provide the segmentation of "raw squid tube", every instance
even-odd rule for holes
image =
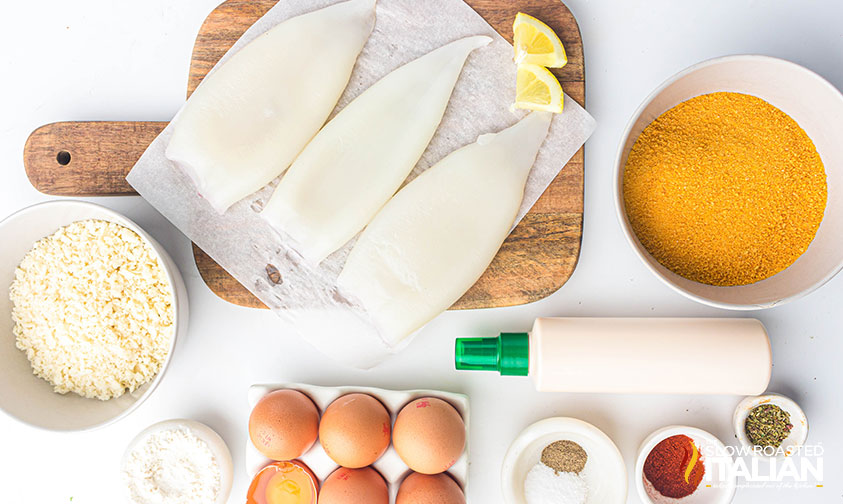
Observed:
[[[350,103],[317,134],[295,161],[276,189],[262,214],[273,227],[289,235],[297,244],[295,248],[310,262],[316,264],[341,247],[359,232],[398,189],[420,158],[438,127],[463,66],[470,52],[492,41],[484,35],[461,39],[439,48],[389,73]]]
[[[533,112],[514,125],[496,134],[482,135],[473,143],[453,152],[413,180],[391,199],[364,230],[350,253],[338,280],[341,291],[361,303],[371,317],[387,342],[393,345],[418,329],[456,302],[483,274],[509,233],[521,204],[526,180],[551,123],[551,113]]]
[[[231,205],[265,186],[285,170],[326,121],[348,83],[355,62],[374,26],[376,0],[350,0],[286,20],[249,43],[203,80],[174,120],[173,133],[165,154],[191,177],[199,192],[220,214],[226,211]]]

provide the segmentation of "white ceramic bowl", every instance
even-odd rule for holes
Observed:
[[[588,455],[587,463],[581,475],[585,480],[589,489],[587,504],[620,504],[626,502],[628,489],[626,468],[621,454],[611,439],[595,426],[581,420],[565,417],[556,417],[539,421],[526,428],[511,444],[504,458],[501,477],[504,500],[507,504],[526,504],[524,493],[524,483],[528,472],[540,461],[542,450],[551,443],[562,440],[570,440],[580,445]]]
[[[736,436],[743,448],[754,456],[766,459],[777,459],[782,460],[796,453],[806,441],[808,434],[808,422],[805,413],[794,401],[782,395],[776,394],[765,394],[767,395],[745,397],[737,406],[733,416],[733,424]],[[748,439],[745,429],[745,422],[751,410],[762,404],[771,404],[776,405],[790,414],[790,419],[793,426],[789,436],[783,442],[780,448],[775,450],[769,448],[764,450],[756,449],[752,442]]]
[[[76,431],[97,428],[115,421],[129,414],[149,396],[161,380],[168,364],[178,335],[186,333],[188,318],[187,293],[180,273],[164,249],[130,219],[101,206],[81,201],[61,200],[34,205],[19,211],[0,222],[0,336],[0,408],[13,417],[34,427],[57,431]],[[131,393],[106,401],[84,398],[73,393],[57,394],[48,382],[35,376],[26,355],[15,347],[9,290],[16,268],[35,242],[54,233],[61,227],[77,221],[95,219],[114,222],[133,230],[151,246],[163,265],[174,294],[175,329],[167,359],[158,374],[149,382]]]
[[[701,429],[685,426],[669,426],[657,430],[645,439],[640,446],[635,469],[635,483],[641,501],[647,504],[728,504],[733,500],[736,490],[736,475],[733,459],[721,441],[713,435]],[[643,468],[647,456],[658,443],[669,437],[682,434],[690,437],[700,450],[705,467],[705,476],[694,493],[681,499],[668,498],[661,495],[644,476]]]
[[[843,266],[843,142],[843,95],[822,77],[794,63],[770,57],[753,55],[741,55],[718,58],[700,63],[678,73],[659,86],[644,102],[634,114],[627,127],[618,149],[615,168],[615,195],[617,215],[629,243],[648,268],[669,286],[687,297],[707,305],[730,309],[747,310],[771,307],[806,295],[832,278]],[[632,230],[625,211],[622,190],[624,169],[628,155],[640,133],[657,117],[677,104],[696,96],[719,91],[737,92],[756,96],[777,107],[797,121],[813,141],[824,163],[828,187],[828,201],[823,220],[812,243],[804,254],[790,267],[767,279],[745,286],[721,287],[707,285],[683,278],[664,267],[647,252]]]
[[[229,448],[221,437],[212,429],[206,425],[197,421],[185,419],[175,419],[159,422],[148,427],[139,433],[128,445],[123,455],[120,466],[121,472],[126,466],[129,456],[136,446],[144,440],[147,436],[160,431],[185,427],[200,439],[207,443],[219,466],[220,472],[220,491],[214,504],[224,504],[228,502],[233,480],[233,463]],[[132,502],[127,495],[126,502]]]

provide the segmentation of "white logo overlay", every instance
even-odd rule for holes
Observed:
[[[703,484],[708,487],[717,487],[726,486],[723,482],[731,480],[730,473],[734,473],[737,478],[739,488],[788,488],[797,489],[823,487],[823,446],[819,443],[815,445],[807,445],[785,449],[768,446],[740,447],[726,446],[724,451],[711,446],[702,447],[706,469]]]

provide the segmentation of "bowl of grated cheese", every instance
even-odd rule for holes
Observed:
[[[30,206],[0,221],[0,339],[0,409],[16,419],[37,428],[58,431],[76,431],[94,429],[122,419],[141,404],[160,383],[172,355],[177,336],[187,331],[187,295],[182,277],[169,255],[154,239],[128,218],[104,207],[83,201],[60,200]]]

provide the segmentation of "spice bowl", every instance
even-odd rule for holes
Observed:
[[[94,429],[115,422],[129,414],[151,395],[161,381],[171,360],[176,340],[186,335],[188,320],[188,303],[187,292],[181,275],[166,250],[139,226],[121,214],[96,204],[74,200],[59,200],[38,204],[22,209],[0,222],[0,285],[0,409],[20,421],[34,427],[54,431],[78,431]],[[26,354],[16,347],[16,337],[13,331],[12,308],[9,292],[17,266],[37,241],[56,232],[61,227],[83,220],[101,220],[116,223],[134,232],[149,246],[161,265],[172,291],[173,331],[166,358],[154,378],[132,391],[108,400],[90,399],[72,392],[61,394],[54,392],[51,384],[35,375]]]
[[[504,500],[507,504],[526,504],[525,491],[525,481],[530,470],[540,461],[544,448],[557,441],[568,440],[579,444],[585,451],[588,457],[585,467],[580,474],[588,487],[587,504],[621,504],[627,501],[628,485],[626,468],[622,456],[613,441],[598,428],[582,420],[566,417],[556,417],[542,420],[529,426],[517,436],[510,446],[504,458],[501,477]]]
[[[121,475],[125,480],[126,476],[124,474],[129,464],[132,452],[151,435],[164,431],[179,429],[185,429],[197,438],[205,442],[214,458],[219,469],[219,489],[216,500],[208,504],[226,504],[231,491],[233,480],[233,464],[230,451],[224,440],[210,427],[198,421],[186,419],[173,419],[159,422],[149,426],[140,432],[130,441],[123,455],[120,465]],[[125,495],[125,502],[134,502],[130,495]],[[168,476],[174,477],[174,473]]]
[[[647,268],[672,289],[697,302],[725,309],[750,310],[772,307],[799,298],[822,286],[843,268],[843,145],[838,141],[843,135],[843,95],[832,85],[814,72],[788,61],[760,55],[737,55],[712,59],[687,68],[665,81],[648,97],[632,116],[621,139],[616,156],[614,192],[617,216],[628,242]],[[634,232],[625,208],[623,190],[625,166],[631,150],[639,136],[649,124],[663,113],[688,99],[714,92],[731,92],[752,95],[766,101],[795,120],[812,141],[824,164],[827,184],[827,202],[823,219],[811,243],[802,255],[787,268],[765,279],[747,285],[725,286],[708,285],[685,278],[666,268],[648,252]]]
[[[733,424],[736,436],[743,448],[743,453],[748,452],[752,455],[764,459],[775,459],[782,460],[797,453],[807,440],[808,432],[808,424],[806,415],[796,402],[789,398],[779,394],[767,394],[759,396],[752,396],[744,398],[736,407],[733,417]],[[769,448],[763,449],[750,441],[745,428],[747,419],[751,411],[755,408],[766,404],[777,406],[790,415],[791,430],[778,449]]]
[[[684,504],[727,504],[733,500],[736,490],[736,473],[732,457],[726,447],[718,438],[706,431],[688,426],[669,426],[657,430],[648,436],[640,445],[635,468],[635,483],[640,500],[648,504],[666,504],[680,502]],[[695,491],[689,495],[679,498],[673,498],[662,495],[645,476],[644,467],[646,459],[656,446],[664,440],[677,435],[684,435],[690,438],[699,450],[699,460],[703,463],[705,470],[703,477]]]

